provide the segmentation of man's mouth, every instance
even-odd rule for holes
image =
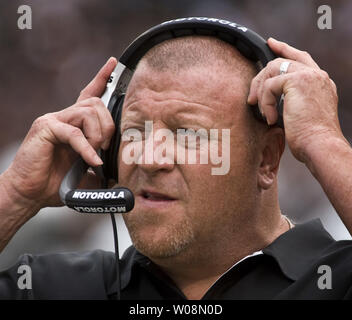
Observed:
[[[155,209],[160,208],[160,209],[165,208],[175,203],[176,203],[177,199],[174,197],[170,195],[158,192],[147,190],[143,190],[138,194],[139,204],[143,207]]]
[[[141,196],[145,199],[152,201],[171,201],[176,199],[172,197],[161,193],[146,191],[142,191],[141,194]]]

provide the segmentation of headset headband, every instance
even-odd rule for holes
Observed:
[[[255,62],[260,61],[265,66],[267,62],[275,58],[275,56],[268,46],[263,38],[254,32],[243,26],[229,21],[214,18],[200,17],[191,17],[187,18],[183,18],[167,21],[149,29],[133,41],[120,57],[119,61],[132,71],[135,68],[138,62],[144,55],[147,51],[156,45],[166,40],[179,37],[194,35],[214,36],[234,46],[247,58]]]

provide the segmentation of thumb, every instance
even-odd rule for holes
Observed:
[[[78,99],[77,98],[77,102],[93,97],[101,97],[104,92],[107,82],[112,72],[116,66],[117,62],[116,58],[112,57],[111,57],[99,71],[91,82],[82,90]]]

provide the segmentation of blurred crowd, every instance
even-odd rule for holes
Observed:
[[[73,104],[81,90],[110,56],[119,57],[125,47],[138,35],[150,27],[163,21],[186,16],[209,16],[227,19],[247,26],[266,38],[270,36],[287,42],[297,48],[308,51],[322,68],[326,70],[337,85],[339,94],[339,115],[343,131],[349,142],[352,136],[352,93],[350,89],[352,69],[352,25],[350,21],[352,14],[352,1],[344,0],[337,1],[277,0],[262,1],[258,0],[179,0],[175,1],[161,0],[76,0],[64,1],[34,0],[28,1],[0,0],[0,131],[0,173],[6,169],[34,119],[43,114],[60,110]],[[43,210],[27,224],[20,231],[0,255],[0,269],[7,267],[23,252],[39,253],[62,251],[101,249],[112,250],[113,244],[109,217],[80,215],[64,208],[56,208]],[[297,163],[287,148],[281,165],[279,179],[280,201],[283,212],[297,222],[302,222],[319,216],[327,228],[337,239],[350,237],[320,187],[302,163]],[[23,4],[30,5],[32,10],[32,30],[20,30],[17,26],[18,15],[17,8]],[[318,6],[328,4],[332,10],[332,30],[320,30],[317,25]],[[120,253],[131,243],[126,229],[119,216]]]

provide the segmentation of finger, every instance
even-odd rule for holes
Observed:
[[[78,103],[84,107],[87,106],[87,107],[92,106],[95,108],[100,124],[101,131],[102,137],[102,141],[101,148],[105,150],[107,150],[110,144],[111,139],[115,131],[115,125],[113,120],[111,114],[104,104],[100,98],[98,98],[95,97]]]
[[[258,98],[262,95],[264,82],[269,78],[277,76],[280,74],[280,67],[282,62],[286,61],[290,62],[287,72],[294,72],[308,67],[298,62],[291,60],[281,58],[277,58],[277,59],[270,61],[265,68],[260,71],[252,80],[249,93],[247,100],[248,104],[253,105],[258,104]]]
[[[92,107],[77,107],[73,108],[68,108],[60,112],[56,113],[56,118],[60,121],[69,124],[82,130],[84,135],[90,144],[96,149],[100,148],[104,140],[103,138],[101,126],[98,116],[97,111]]]
[[[277,59],[270,61],[252,80],[248,97],[248,101],[247,102],[252,105],[254,105],[258,103],[258,98],[261,94],[260,88],[261,90],[262,85],[267,78],[273,77],[279,75],[279,67],[283,61],[286,61],[282,58],[277,58]]]
[[[57,144],[67,144],[71,146],[73,150],[79,154],[89,166],[98,166],[104,164],[100,158],[85,137],[82,131],[78,128],[62,122],[55,119],[47,122],[47,128],[50,134],[50,142]]]
[[[79,97],[76,101],[81,101],[88,98],[95,97],[101,97],[104,92],[107,82],[112,72],[116,66],[117,62],[116,58],[112,57],[111,56],[106,63],[99,71],[92,81],[82,90]]]
[[[277,122],[278,116],[277,105],[277,101],[278,97],[280,97],[283,92],[283,87],[286,80],[292,75],[288,74],[278,76],[271,78],[267,79],[264,83],[263,88],[263,92],[259,99],[259,101],[262,110],[267,120],[268,125],[272,125]]]
[[[82,116],[88,117],[91,115],[96,118],[99,123],[99,130],[96,131],[96,137],[92,136],[91,132],[95,131],[89,131],[88,137],[93,139],[94,143],[99,143],[98,146],[105,150],[109,147],[110,141],[113,134],[115,130],[114,122],[110,113],[100,98],[94,97],[82,101],[62,111],[63,115],[60,119],[61,121],[70,123],[81,128],[82,128]],[[79,113],[82,112],[82,115]]]
[[[269,47],[279,56],[285,58],[297,61],[316,69],[319,69],[319,67],[308,52],[299,50],[291,46],[284,42],[280,41],[277,40],[273,38],[269,38],[267,42],[268,42]]]

